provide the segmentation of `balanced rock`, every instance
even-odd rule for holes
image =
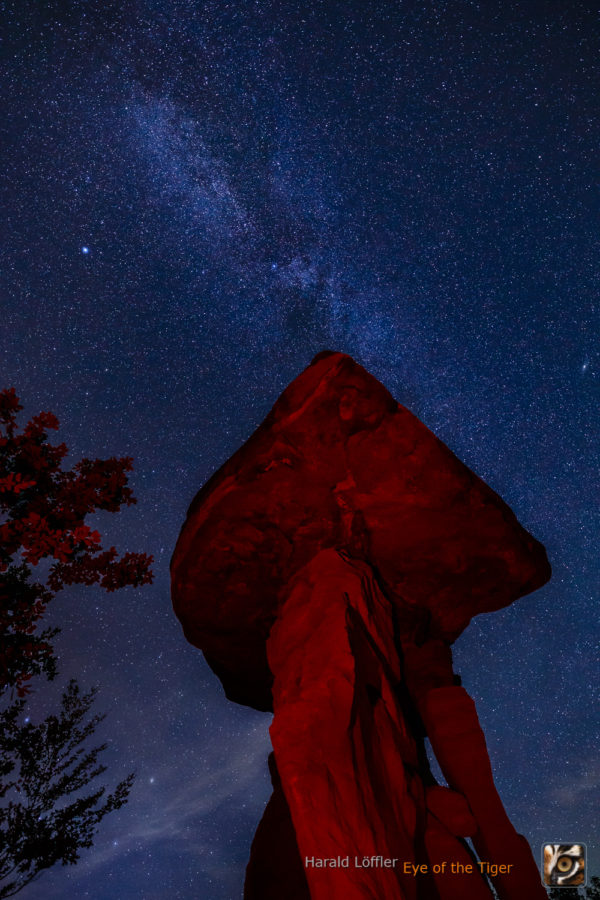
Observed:
[[[454,641],[475,614],[498,609],[544,584],[551,574],[544,549],[519,523],[507,505],[371,375],[344,353],[322,353],[290,384],[249,440],[212,476],[193,501],[172,558],[172,593],[174,606],[188,640],[200,648],[231,699],[263,710],[272,709],[272,674],[266,656],[266,642],[288,592],[291,579],[321,551],[332,548],[369,563],[394,608],[396,637],[406,642]]]

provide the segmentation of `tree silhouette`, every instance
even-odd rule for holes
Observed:
[[[590,884],[586,887],[586,895],[585,893],[586,900],[600,900],[600,877],[594,876],[591,880]]]
[[[548,892],[549,900],[600,900],[600,878],[594,875],[586,888],[550,888]]]
[[[98,510],[114,511],[136,502],[126,480],[132,459],[82,460],[70,470],[63,470],[62,462],[68,450],[64,444],[51,445],[47,433],[59,426],[52,413],[40,413],[19,430],[16,416],[22,408],[14,389],[0,391],[0,898],[12,897],[54,863],[75,864],[79,858],[79,849],[90,847],[99,822],[107,814],[125,804],[134,778],[130,774],[106,798],[103,786],[82,797],[83,789],[106,770],[97,758],[107,745],[85,746],[104,716],[88,716],[97,690],[83,694],[73,679],[63,693],[60,711],[34,726],[24,714],[32,677],[40,675],[52,680],[57,671],[52,641],[59,629],[39,629],[49,601],[67,584],[98,584],[108,591],[152,582],[151,557],[141,553],[125,553],[120,559],[115,548],[102,549],[100,534],[85,524],[86,516]],[[31,568],[48,559],[46,583],[33,580]]]
[[[77,797],[77,793],[107,769],[98,763],[98,756],[106,747],[106,743],[89,749],[83,746],[104,717],[97,715],[85,720],[95,696],[95,689],[83,696],[76,682],[72,679],[63,695],[59,714],[50,716],[39,725],[19,722],[26,700],[20,699],[0,715],[0,794],[3,804],[0,810],[0,898],[11,897],[57,862],[73,865],[79,858],[79,849],[91,847],[97,824],[106,814],[119,808],[126,802],[134,777],[131,773],[101,804],[106,789],[100,788],[87,796]]]

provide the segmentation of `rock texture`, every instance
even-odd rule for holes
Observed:
[[[453,642],[475,614],[500,608],[544,584],[550,573],[544,549],[519,524],[511,510],[409,411],[397,403],[382,385],[347,355],[325,352],[289,385],[255,433],[204,486],[192,503],[172,560],[173,604],[188,640],[202,649],[230,699],[261,709],[272,709],[272,677],[266,660],[266,640],[288,591],[291,578],[321,550],[335,547],[371,564],[396,611],[396,625],[403,637],[421,641],[429,636]]]
[[[486,746],[473,703],[453,672],[450,645],[476,613],[494,610],[541,586],[551,574],[543,547],[522,528],[506,505],[369,374],[346,355],[323,353],[285,391],[254,435],[213,477],[194,499],[172,560],[173,602],[188,638],[203,650],[231,700],[274,711],[270,765],[274,791],[254,840],[245,883],[245,900],[491,900],[490,877],[500,900],[544,900],[546,895],[528,844],[510,824],[494,786]],[[428,736],[448,785],[438,785],[431,773],[423,743]]]
[[[318,554],[295,578],[287,600],[268,640],[268,660],[274,676],[274,717],[270,732],[277,766],[288,801],[301,859],[349,857],[348,868],[304,867],[312,900],[379,898],[383,900],[435,896],[435,879],[431,870],[418,877],[404,871],[404,863],[432,866],[438,857],[472,863],[467,851],[441,818],[435,818],[429,849],[423,842],[429,812],[425,781],[430,775],[421,740],[414,738],[408,723],[408,702],[397,695],[401,680],[400,660],[394,644],[393,607],[378,587],[370,566],[328,549]],[[439,787],[431,806],[444,814],[461,834],[466,822],[469,833],[477,827],[463,798]],[[446,896],[490,900],[490,892],[478,871],[446,878],[454,893]],[[357,866],[355,861],[378,856],[398,860],[393,867]]]

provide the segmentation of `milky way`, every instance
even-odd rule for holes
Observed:
[[[168,562],[188,504],[202,484],[254,430],[287,383],[323,348],[347,351],[376,376],[509,503],[525,526],[547,547],[554,574],[549,585],[509,609],[476,619],[455,647],[456,667],[478,706],[501,796],[516,827],[529,838],[537,858],[542,841],[587,841],[597,871],[599,769],[593,695],[598,679],[594,619],[598,585],[598,214],[598,22],[586,4],[504,4],[496,10],[473,2],[399,3],[152,2],[7,2],[3,4],[2,212],[0,349],[4,384],[15,386],[29,414],[51,408],[74,456],[132,455],[138,505],[116,516],[97,517],[109,544],[155,554],[154,587],[107,596],[91,589],[64,592],[54,603],[61,676],[100,686],[98,708],[106,710],[107,782],[138,772],[129,805],[104,820],[95,843],[77,866],[53,869],[21,895],[29,900],[71,897],[217,900],[239,897],[250,841],[270,791],[266,769],[269,717],[229,703],[198,652],[187,644],[170,608]],[[50,710],[56,691],[41,685],[32,708]]]

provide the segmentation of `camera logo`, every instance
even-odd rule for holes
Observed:
[[[585,885],[586,878],[585,867],[586,848],[584,844],[578,843],[547,843],[543,845],[542,854],[543,884],[556,888],[565,887],[575,887]]]

